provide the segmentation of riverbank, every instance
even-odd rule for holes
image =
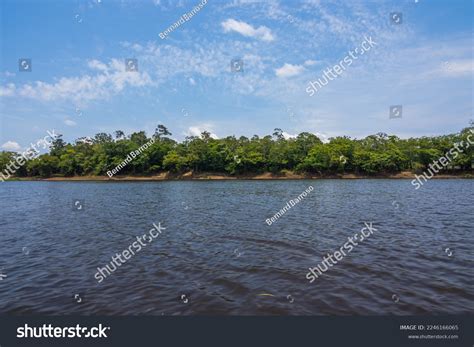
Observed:
[[[215,173],[209,172],[197,173],[189,172],[182,174],[177,174],[168,172],[164,172],[156,175],[144,176],[134,176],[126,175],[109,177],[107,176],[86,176],[58,177],[42,178],[38,177],[16,178],[11,180],[24,181],[159,181],[182,180],[287,180],[310,179],[415,179],[415,173],[408,171],[392,174],[361,175],[349,173],[327,175],[299,174],[289,171],[277,174],[268,172],[259,174],[229,175],[221,173]],[[434,176],[433,179],[470,179],[474,178],[474,171],[469,172],[464,172],[456,174],[439,174]]]

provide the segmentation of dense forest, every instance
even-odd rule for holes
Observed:
[[[188,137],[180,144],[169,137],[171,134],[165,126],[159,124],[152,136],[155,140],[149,147],[121,170],[119,175],[150,175],[165,171],[177,173],[192,172],[215,172],[233,175],[261,173],[265,172],[280,173],[287,170],[299,173],[325,174],[350,173],[369,175],[407,171],[420,172],[453,148],[457,142],[462,151],[447,167],[448,170],[471,170],[474,162],[474,146],[468,146],[468,136],[474,133],[473,123],[461,132],[444,136],[401,139],[396,136],[380,133],[361,139],[355,139],[345,136],[332,138],[326,143],[312,133],[304,132],[293,138],[285,139],[282,129],[275,129],[274,134],[261,137],[256,135],[251,138],[230,136],[222,139],[213,139],[208,132],[204,132],[198,137]],[[151,140],[144,131],[134,133],[127,136],[120,130],[113,135],[99,132],[93,139],[81,138],[72,143],[66,143],[60,135],[53,141],[48,153],[29,160],[16,171],[15,175],[19,177],[34,177],[104,175],[122,162],[130,153]],[[3,173],[7,166],[20,153],[10,152],[0,152],[0,169]]]

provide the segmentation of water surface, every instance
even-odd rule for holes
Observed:
[[[474,180],[432,180],[416,191],[409,180],[371,180],[224,181],[178,182],[10,182],[0,183],[0,272],[8,276],[0,280],[0,313],[19,314],[191,315],[200,314],[243,315],[455,314],[474,312],[473,264]],[[378,230],[312,284],[305,278],[309,268],[319,264],[323,256],[338,249],[364,226],[364,222],[372,222]],[[94,276],[98,267],[104,267],[116,252],[121,252],[159,221],[167,230],[98,285]],[[315,188],[307,197],[270,226],[264,222],[310,185]],[[74,209],[74,200],[79,200],[83,210]]]

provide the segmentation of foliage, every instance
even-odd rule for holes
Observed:
[[[212,138],[210,132],[204,132],[198,137],[187,137],[181,144],[169,138],[171,134],[165,126],[158,125],[153,136],[154,142],[120,171],[120,174],[145,175],[166,171],[181,173],[186,171],[227,173],[232,175],[249,173],[293,171],[323,174],[350,173],[367,174],[394,173],[406,170],[424,170],[432,163],[450,151],[457,144],[461,150],[449,165],[448,169],[470,170],[474,161],[474,146],[467,147],[469,137],[474,138],[472,125],[459,133],[444,136],[403,139],[382,133],[368,136],[363,139],[353,139],[346,136],[332,138],[325,144],[315,135],[305,131],[294,138],[285,138],[282,129],[275,129],[274,134],[261,137],[256,135],[251,138],[230,136],[222,139]],[[81,138],[72,143],[66,143],[60,136],[53,142],[49,152],[29,161],[15,172],[15,176],[33,176],[48,177],[54,175],[65,176],[88,175],[104,175],[125,160],[128,154],[150,141],[145,132],[136,132],[127,136],[122,130],[117,130],[113,136],[105,133],[96,134],[90,141]],[[10,162],[19,154],[11,152],[0,152],[0,170],[5,170]]]

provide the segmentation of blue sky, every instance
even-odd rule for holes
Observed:
[[[68,141],[102,132],[146,130],[150,136],[158,123],[166,124],[176,140],[208,130],[216,137],[271,134],[274,128],[282,128],[288,137],[307,130],[325,139],[334,136],[345,135],[360,138],[380,131],[403,137],[440,135],[459,131],[473,119],[473,2],[460,0],[360,1],[264,1],[242,0],[224,1],[210,0],[188,21],[176,28],[164,40],[158,36],[185,14],[190,12],[202,1],[154,0],[124,1],[108,0],[70,1],[37,1],[3,0],[1,4],[0,83],[0,149],[19,150],[44,137],[47,130],[55,129]],[[371,37],[377,44],[311,98],[305,91],[309,82],[321,77],[324,70],[336,64],[364,41],[364,37]],[[389,119],[390,105],[403,105],[402,118]],[[243,60],[243,72],[231,72],[230,63],[233,58]],[[126,58],[138,59],[138,71],[125,71]],[[32,71],[18,71],[21,58],[31,59]],[[402,12],[402,24],[390,23],[391,12]]]

